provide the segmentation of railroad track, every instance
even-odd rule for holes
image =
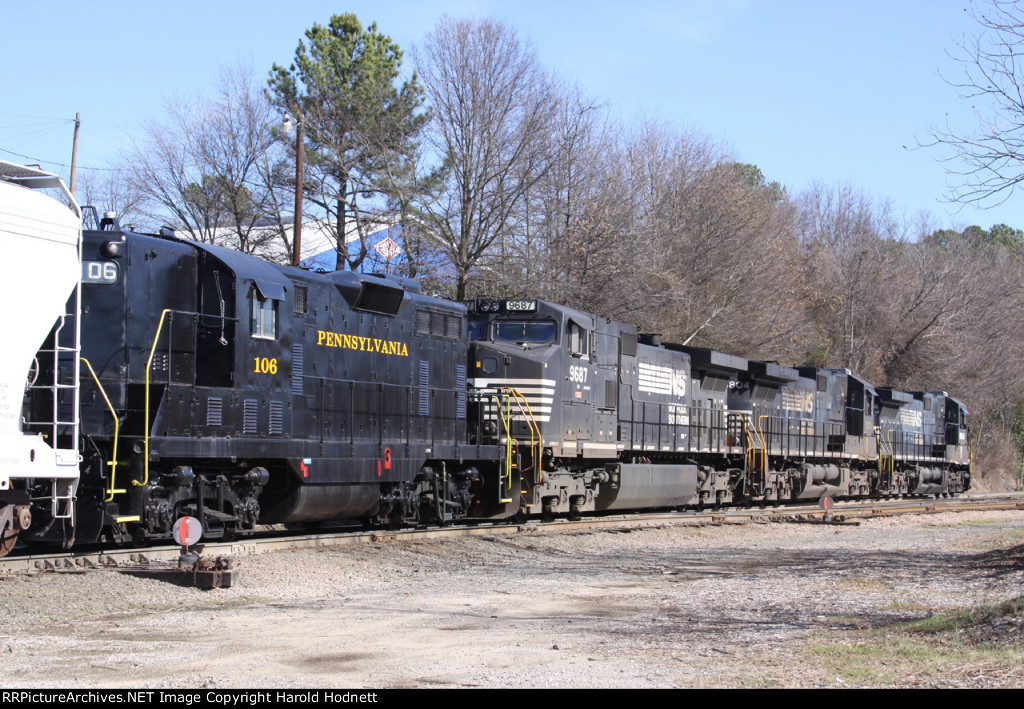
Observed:
[[[276,551],[373,543],[388,543],[465,535],[510,535],[528,533],[584,532],[593,530],[624,531],[679,525],[704,525],[778,521],[823,522],[824,512],[816,505],[788,505],[768,508],[732,508],[625,514],[570,520],[510,522],[396,530],[353,530],[341,528],[313,533],[266,533],[231,542],[218,542],[195,546],[204,559],[229,558]],[[82,573],[98,569],[133,571],[170,568],[178,563],[181,553],[180,545],[140,548],[77,549],[71,552],[39,554],[16,551],[0,561],[0,575],[16,573]],[[842,502],[830,511],[834,521],[845,523],[862,518],[908,514],[924,514],[948,511],[970,511],[1024,509],[1024,493],[995,493],[936,499],[926,498]]]

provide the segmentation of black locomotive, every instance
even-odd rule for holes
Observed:
[[[968,489],[970,477],[965,408],[946,393],[877,389],[846,370],[798,369],[664,342],[629,325],[542,301],[481,299],[466,305],[425,296],[412,280],[346,272],[323,273],[278,266],[222,247],[123,231],[112,217],[84,231],[82,254],[80,424],[82,465],[73,519],[52,516],[44,506],[34,507],[29,539],[67,543],[105,538],[119,543],[169,537],[175,520],[187,515],[201,520],[205,539],[227,539],[263,524],[359,520],[372,524],[421,523],[617,510],[904,494],[952,494]],[[34,391],[25,397],[25,421],[37,420],[34,410],[74,406],[72,397]],[[71,382],[74,359],[65,356],[46,375]]]
[[[704,349],[663,343],[660,336],[639,333],[636,327],[545,302],[479,300],[470,315],[472,387],[483,392],[505,391],[513,412],[489,402],[479,414],[489,442],[511,441],[525,472],[520,499],[523,511],[550,514],[603,510],[741,503],[916,494],[953,494],[969,489],[970,469],[965,406],[943,392],[904,392],[875,388],[846,369],[791,368]]]

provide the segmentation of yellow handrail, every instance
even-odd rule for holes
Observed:
[[[134,486],[144,486],[148,484],[149,472],[149,447],[150,429],[149,425],[150,387],[150,372],[152,363],[165,318],[172,311],[169,309],[164,309],[161,314],[157,330],[155,335],[146,367],[145,386],[144,427],[144,480],[140,482],[136,480],[132,481]]]
[[[537,474],[537,481],[542,483],[542,469],[540,465],[542,450],[542,441],[538,426],[528,401],[524,395],[516,389],[507,387],[501,387],[500,390],[510,392],[515,399],[516,403],[519,408],[520,412],[529,423],[530,433],[531,438],[530,447],[532,452],[536,433],[537,449],[537,453],[533,464]],[[510,427],[506,427],[509,437],[511,437]]]
[[[759,416],[758,427],[758,434],[761,439],[762,447],[762,470],[766,475],[768,466],[768,461],[767,440],[764,435],[764,427],[762,422],[770,417],[766,414]]]
[[[112,460],[106,464],[111,467],[109,496],[103,501],[108,502],[113,500],[115,492],[115,484],[117,460],[117,451],[119,431],[119,419],[105,391],[88,359],[84,357],[80,357],[81,361],[86,365],[109,409],[114,421],[114,434],[112,454]]]
[[[504,427],[506,436],[506,473],[507,485],[511,486],[512,451],[514,440],[511,430],[512,415],[510,402],[514,400],[520,412],[530,425],[530,448],[532,453],[535,439],[537,444],[537,453],[531,469],[535,470],[538,483],[542,481],[542,468],[540,464],[542,451],[542,440],[536,421],[526,397],[519,391],[509,387],[497,387],[494,397],[497,401],[498,415]],[[509,502],[511,499],[503,499],[502,502]]]
[[[878,448],[878,462],[879,474],[890,473],[894,473],[894,456],[891,439],[887,440],[886,435],[891,437],[892,429],[885,430],[881,427],[876,427],[876,441]]]
[[[747,461],[748,467],[753,468],[755,464],[755,449],[754,444],[756,441],[755,436],[751,434],[751,429],[747,424],[747,419],[745,415],[741,414],[740,417],[746,437],[748,443],[747,448]],[[753,424],[752,419],[750,424]]]
[[[876,442],[876,446],[878,450],[878,471],[880,476],[885,472],[884,467],[884,447],[881,434],[881,428],[876,426],[875,430]]]
[[[889,429],[888,432],[889,440],[888,438],[887,444],[889,451],[889,471],[891,474],[894,473],[894,455],[895,457],[894,448],[892,442],[892,437],[893,429]]]
[[[747,425],[746,417],[740,413],[740,419],[747,444],[747,450],[746,455],[748,468],[753,456],[753,451],[752,436],[749,428]]]
[[[505,460],[506,478],[506,488],[511,488],[512,470],[512,458],[513,440],[510,428],[510,414],[507,414],[506,409],[509,399],[509,395],[497,395],[498,415],[505,428],[506,436],[506,456]],[[502,498],[501,503],[511,502],[511,498]]]

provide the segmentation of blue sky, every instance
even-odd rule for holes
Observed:
[[[977,29],[963,1],[697,0],[614,2],[453,0],[449,2],[382,0],[374,2],[180,0],[174,3],[74,2],[25,3],[1,0],[0,46],[5,52],[0,108],[0,159],[40,163],[58,172],[70,161],[74,114],[83,114],[78,163],[84,167],[107,168],[132,136],[139,136],[146,122],[163,119],[162,106],[172,96],[191,96],[210,89],[222,67],[245,59],[261,70],[289,62],[303,30],[337,12],[355,12],[365,25],[373,21],[405,49],[420,41],[442,14],[501,18],[533,42],[543,64],[609,104],[618,118],[647,117],[700,133],[727,147],[739,161],[757,164],[769,180],[777,180],[797,194],[815,181],[852,184],[877,199],[890,199],[897,211],[914,220],[925,212],[936,227],[1005,224],[1024,229],[1024,194],[1018,193],[1002,206],[982,211],[944,203],[947,176],[936,149],[913,149],[933,125],[973,128],[972,107],[941,79],[959,70],[946,53]]]

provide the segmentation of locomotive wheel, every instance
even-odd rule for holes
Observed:
[[[13,528],[13,524],[9,524],[0,531],[0,557],[4,557],[13,550],[17,542],[19,530]]]
[[[136,548],[146,547],[148,540],[144,528],[138,525],[131,533],[131,545]]]
[[[12,507],[3,507],[3,513],[0,517],[0,557],[4,557],[14,549],[21,529],[27,529],[31,524],[32,520],[29,505],[16,505]]]

